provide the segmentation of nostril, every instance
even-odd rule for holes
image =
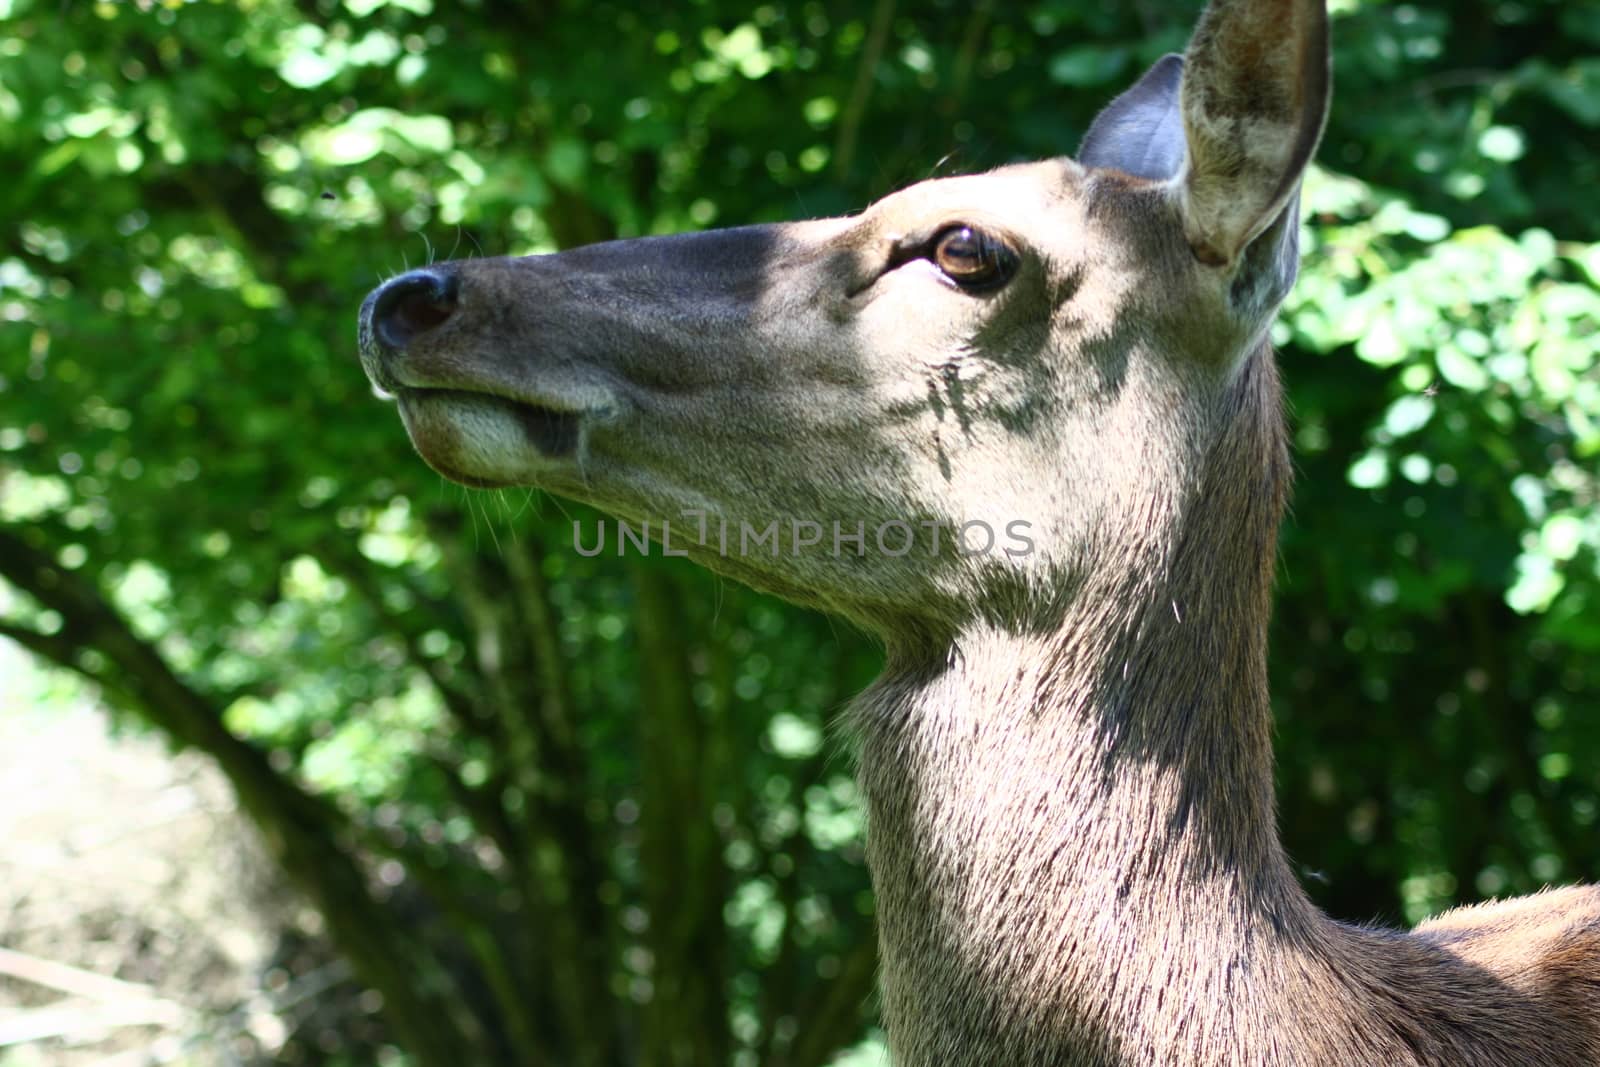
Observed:
[[[438,274],[431,271],[416,271],[393,280],[381,290],[373,306],[372,319],[373,327],[380,341],[391,349],[403,349],[418,337],[442,326],[457,309],[458,282],[453,274]]]

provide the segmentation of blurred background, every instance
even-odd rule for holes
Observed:
[[[913,180],[1072,151],[1097,109],[1162,53],[1181,48],[1200,2],[647,2],[438,0],[0,1],[0,1064],[774,1066],[884,1063],[875,1028],[873,916],[849,757],[826,724],[875,671],[876,650],[847,628],[657,557],[580,557],[570,521],[595,516],[530,492],[471,493],[443,481],[414,457],[391,406],[374,399],[354,357],[355,308],[378,280],[437,257],[548,251],[597,239],[847,212]],[[1299,489],[1285,533],[1273,657],[1282,831],[1311,893],[1339,918],[1404,924],[1459,903],[1600,873],[1600,129],[1600,6],[1590,0],[1333,0],[1338,92],[1318,171],[1308,181],[1305,268],[1276,333],[1290,394]]]

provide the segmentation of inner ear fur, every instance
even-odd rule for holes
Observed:
[[[1213,0],[1203,15],[1186,52],[1180,91],[1180,104],[1187,154],[1183,185],[1185,236],[1201,262],[1233,266],[1250,243],[1278,218],[1297,193],[1300,177],[1316,148],[1326,119],[1330,90],[1327,18],[1323,0]]]

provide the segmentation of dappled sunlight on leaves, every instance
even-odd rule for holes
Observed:
[[[910,181],[1071,151],[1106,97],[1186,36],[1187,13],[1073,1],[894,10],[875,37],[871,4],[461,6],[425,0],[59,3],[0,0],[0,150],[10,239],[0,257],[0,530],[0,618],[132,716],[220,760],[364,976],[429,1063],[616,1061],[639,1041],[679,1042],[702,1062],[880,1064],[885,1056],[872,1030],[872,907],[862,864],[863,808],[832,720],[875,669],[876,653],[845,628],[660,560],[572,553],[570,520],[593,515],[534,493],[469,494],[426,469],[354,359],[354,309],[378,280],[438,258],[537,253],[608,238],[851,212]],[[1416,918],[1457,901],[1600,872],[1600,251],[1591,194],[1600,169],[1600,21],[1585,5],[1336,2],[1337,99],[1319,169],[1305,188],[1304,269],[1275,333],[1291,394],[1299,489],[1285,540],[1274,651],[1283,829],[1318,898],[1345,919]],[[39,553],[50,581],[25,592],[22,550]],[[838,983],[857,993],[823,1016],[815,992]]]

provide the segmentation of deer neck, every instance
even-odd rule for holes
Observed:
[[[1238,419],[1202,456],[1203,472],[1149,511],[1169,518],[1127,557],[1080,576],[1055,626],[969,625],[934,656],[899,656],[855,709],[869,817],[869,859],[879,900],[886,1016],[899,1064],[1123,1062],[1118,1049],[1170,1050],[1183,1062],[1182,1043],[1252,1030],[1217,1007],[1219,1000],[1253,1012],[1272,1002],[1290,944],[1313,939],[1323,923],[1289,872],[1275,832],[1265,654],[1269,590],[1285,466],[1270,363],[1263,357],[1238,386],[1255,418]]]

